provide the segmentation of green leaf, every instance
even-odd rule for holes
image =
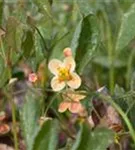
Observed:
[[[100,56],[95,57],[93,60],[93,62],[99,65],[104,67],[105,68],[110,68],[111,66],[110,62],[109,64],[109,60],[108,56],[102,56],[100,53]],[[115,59],[114,63],[113,61],[113,66],[116,68],[121,68],[126,66],[126,64],[125,60],[123,60],[119,58],[120,59]]]
[[[52,5],[53,4],[53,0],[48,0],[50,5]]]
[[[3,47],[6,57],[7,60],[10,64],[12,66],[17,62],[21,54],[21,47],[23,32],[23,27],[21,23],[14,17],[12,16],[13,17],[9,17],[7,21],[6,27],[6,31],[5,38],[3,41]]]
[[[34,41],[33,32],[30,30],[29,29],[26,33],[24,40],[22,43],[22,47],[23,51],[25,57],[28,58],[31,54],[33,49]]]
[[[80,0],[76,0],[77,3],[81,13],[85,16],[86,16],[91,13],[93,8],[91,7],[92,3],[92,2],[89,1],[91,0],[86,0],[84,1]]]
[[[3,69],[3,70],[0,75],[1,76],[0,81],[0,88],[4,88],[3,87],[8,81],[11,77],[11,69],[8,67],[4,68]],[[1,63],[1,65],[2,65],[2,64]],[[4,67],[4,66],[3,65],[3,67]]]
[[[135,72],[133,72],[131,79],[130,87],[133,92],[135,89]]]
[[[117,96],[121,96],[125,93],[124,88],[123,88],[116,84],[114,90],[114,95]]]
[[[99,32],[97,24],[97,20],[95,16],[93,14],[89,14],[89,15],[83,18],[83,19],[78,25],[76,29],[71,43],[71,47],[76,54],[75,58],[78,66],[77,67],[79,73],[82,74],[84,69],[86,66],[90,61],[93,57],[96,52],[97,48],[98,48],[99,40]]]
[[[63,57],[63,52],[64,48],[68,47],[69,44],[70,46],[70,41],[69,43],[71,36],[72,33],[66,33],[68,32],[64,33],[65,32],[64,29],[61,29],[61,30],[57,36],[57,39],[59,40],[54,39],[56,40],[56,43],[54,43],[54,46],[53,46],[51,51],[49,53],[49,59],[57,58],[58,59],[62,59]]]
[[[0,26],[2,24],[3,16],[3,10],[4,2],[2,1],[0,1]]]
[[[16,35],[17,28],[19,25],[19,23],[15,17],[9,17],[7,21],[6,30],[6,38],[5,36],[6,40],[6,42],[8,49],[7,47],[8,50],[12,49],[16,51],[17,51],[17,43],[15,42],[17,42],[16,38],[17,40]]]
[[[93,131],[90,130],[88,126],[84,125],[82,125],[80,130],[77,136],[77,138],[71,150],[106,150],[106,149],[109,145],[110,144],[113,142],[113,138],[114,136],[113,132],[105,128],[98,128]]]
[[[119,86],[119,85],[116,84],[114,89],[114,93],[115,101],[124,111],[126,111],[128,107],[127,102],[128,102],[128,98],[120,98],[121,97],[125,94],[126,94],[124,88]],[[118,98],[118,97],[119,97],[119,98]]]
[[[73,51],[73,55],[75,56],[79,43],[80,35],[81,35],[82,27],[83,20],[81,20],[78,24],[75,30],[72,41],[71,42],[71,46],[70,46]]]
[[[119,32],[117,41],[116,46],[116,50],[121,50],[126,47],[129,43],[135,36],[135,24],[134,26],[135,22],[135,4],[133,4],[131,8],[124,14],[121,25]]]
[[[37,136],[35,140],[35,144],[34,145],[33,150],[56,150],[58,139],[58,124],[57,120],[47,120],[43,125]]]
[[[34,140],[39,130],[38,120],[40,115],[40,101],[39,94],[35,91],[28,90],[28,91],[25,96],[25,102],[22,109],[20,113],[21,115],[21,123],[23,131],[24,138],[26,143],[27,149],[28,150],[32,150]]]
[[[40,13],[42,13],[47,16],[51,18],[52,18],[51,5],[50,1],[48,0],[39,0],[41,1],[37,0],[32,1],[37,5]]]

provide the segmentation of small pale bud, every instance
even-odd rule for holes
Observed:
[[[32,74],[29,74],[28,80],[33,83],[35,83],[36,82],[38,78],[36,74],[34,73],[30,73]]]
[[[72,52],[71,48],[68,47],[64,49],[63,52],[65,57],[67,57],[72,56]]]

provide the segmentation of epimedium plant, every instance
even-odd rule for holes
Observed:
[[[0,21],[0,72],[1,76],[0,83],[0,96],[2,100],[1,106],[0,125],[0,141],[6,139],[4,144],[8,144],[7,139],[15,150],[53,150],[57,149],[62,150],[114,150],[112,149],[125,150],[134,149],[135,140],[134,111],[134,75],[130,83],[131,73],[133,68],[132,63],[134,56],[134,47],[131,41],[134,43],[134,32],[135,12],[134,5],[131,1],[128,9],[125,13],[124,3],[115,1],[109,3],[105,1],[101,3],[90,1],[88,0],[84,2],[74,0],[59,4],[54,1],[48,0],[42,1],[35,0],[30,2],[20,1],[15,1],[12,3],[3,0],[0,4]],[[127,71],[125,79],[126,83],[121,83],[123,87],[115,86],[115,82],[119,79],[118,69]],[[125,49],[132,49],[131,55],[126,65],[120,56]],[[111,22],[115,17],[119,28]],[[117,9],[113,17],[111,9]],[[105,87],[99,85],[109,85],[109,90]],[[129,31],[127,29],[129,25],[132,25]],[[101,70],[108,69],[105,73]],[[89,76],[89,72],[94,75]],[[118,73],[118,77],[114,74]],[[124,19],[120,20],[121,16]]]

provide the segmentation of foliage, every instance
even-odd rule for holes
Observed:
[[[135,56],[135,5],[134,1],[118,0],[103,0],[100,2],[97,0],[56,0],[30,0],[26,1],[22,0],[4,0],[0,2],[0,96],[1,100],[0,105],[0,114],[4,111],[8,119],[0,116],[0,130],[3,124],[7,124],[11,128],[9,133],[3,134],[0,132],[0,141],[8,137],[12,147],[16,150],[20,149],[35,150],[54,150],[58,149],[67,150],[85,150],[89,149],[94,150],[106,150],[107,148],[124,149],[124,145],[128,149],[134,149],[135,141],[134,130],[135,132],[135,104],[134,100],[135,94],[134,60]],[[64,51],[66,47],[68,51]],[[6,140],[5,144],[9,144]]]

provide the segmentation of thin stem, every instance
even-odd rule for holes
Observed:
[[[56,110],[52,110],[56,113],[55,114],[60,122],[61,124],[61,126],[62,128],[71,139],[75,140],[75,134],[74,136],[71,130],[70,130],[66,122],[61,118]]]
[[[109,71],[109,84],[110,90],[112,95],[113,94],[114,86],[114,82],[115,84],[114,79],[115,81],[114,76],[114,50],[112,38],[112,34],[110,25],[108,19],[108,17],[105,11],[104,13],[103,13],[106,25],[107,38],[106,36],[107,40],[107,42],[108,56],[110,68]]]
[[[46,118],[47,114],[47,113],[50,107],[56,98],[58,94],[55,94],[52,98],[45,111],[44,115]]]
[[[99,120],[101,121],[101,117],[100,116],[95,108],[96,107],[92,107],[93,110],[96,114]]]
[[[68,35],[69,35],[70,32],[68,32],[66,33],[57,40],[56,40],[54,44],[53,43],[50,49],[53,49],[55,45],[59,43],[59,41],[60,43],[62,39],[63,39]]]
[[[119,150],[122,150],[122,146],[121,143],[118,143],[119,147]]]
[[[18,148],[18,144],[17,133],[17,132],[16,128],[17,130],[16,125],[17,125],[16,118],[16,112],[15,105],[12,99],[11,102],[11,106],[12,112],[13,126],[13,130],[14,142],[15,150],[19,150]]]
[[[13,125],[13,134],[14,144],[15,150],[19,150],[18,146],[18,142],[17,129],[16,113],[16,108],[15,104],[13,100],[13,95],[8,94],[8,93],[12,93],[12,86],[9,87],[10,90],[6,91],[5,90],[5,95],[7,99],[8,99],[11,106],[12,119]]]
[[[33,27],[35,28],[37,32],[40,36],[43,42],[45,50],[49,51],[48,50],[48,48],[46,42],[39,29],[35,26]],[[43,51],[43,53],[44,53],[44,52]],[[46,55],[46,54],[45,53],[45,55]]]
[[[126,87],[128,90],[129,86],[131,77],[132,68],[132,64],[135,52],[135,49],[133,49],[129,57],[127,65],[127,69],[126,80]]]
[[[126,116],[128,114],[131,109],[132,109],[135,104],[135,101],[133,101],[130,105],[126,112]]]
[[[117,99],[122,99],[130,97],[134,97],[135,96],[135,92],[131,91],[127,93],[122,95],[123,96],[119,96],[115,98]]]
[[[1,51],[1,55],[2,55],[6,65],[6,57],[3,44],[2,38],[0,36],[0,41]]]

